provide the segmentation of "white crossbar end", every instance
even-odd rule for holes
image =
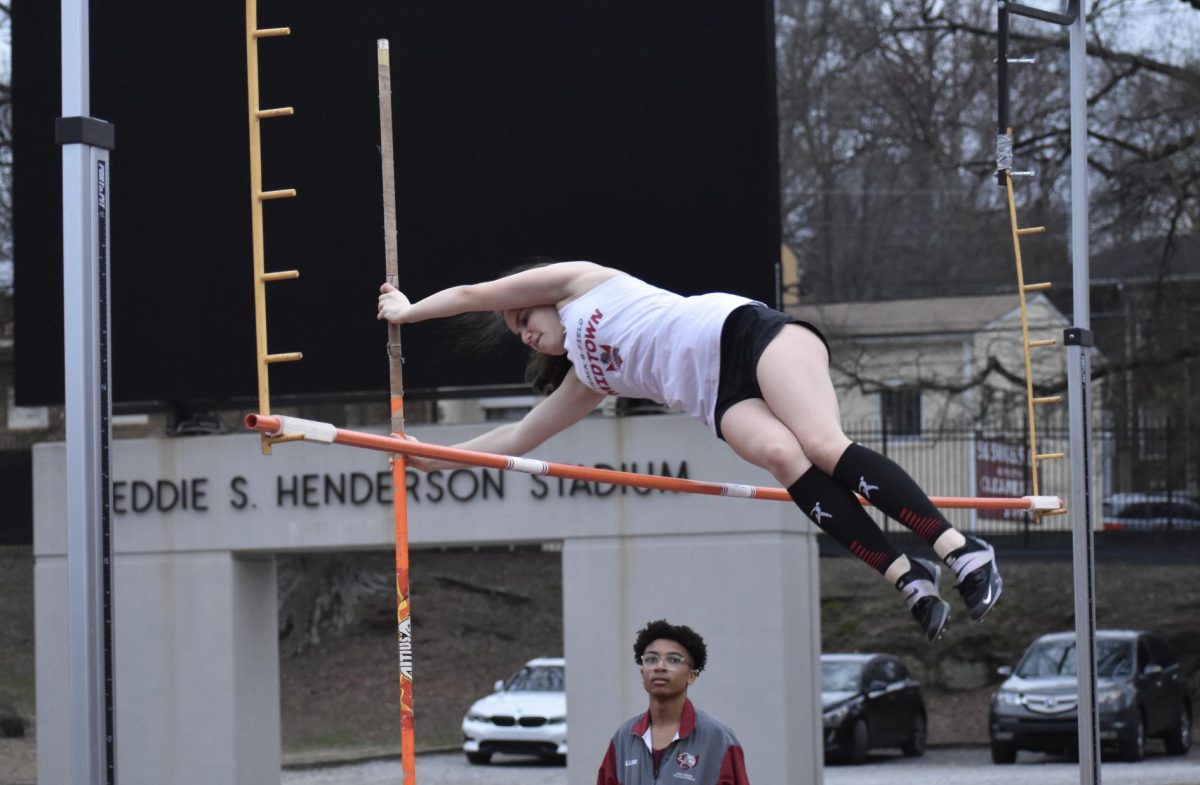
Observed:
[[[1031,509],[1036,510],[1056,510],[1063,508],[1063,502],[1061,498],[1056,496],[1027,496],[1026,499],[1030,501]]]
[[[335,441],[336,427],[331,424],[299,418],[286,416],[280,416],[280,429],[275,435],[281,435],[285,436],[296,435],[302,436],[306,441],[313,441],[327,444],[331,444]]]

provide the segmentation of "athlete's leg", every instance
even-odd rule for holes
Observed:
[[[776,417],[761,399],[748,399],[740,402],[727,409],[720,422],[723,437],[742,458],[767,470],[786,487],[796,504],[818,526],[857,557],[882,574],[905,594],[906,603],[931,641],[938,637],[948,617],[949,608],[936,589],[937,567],[921,560],[909,560],[889,542],[853,494],[812,463],[790,429]]]
[[[883,535],[853,495],[812,464],[790,430],[776,418],[761,399],[750,399],[739,402],[727,410],[720,421],[723,437],[740,457],[767,470],[788,489],[796,503],[811,520],[854,554],[882,574],[901,554]]]
[[[787,325],[769,342],[759,359],[755,374],[765,402],[771,413],[791,431],[810,460],[825,473],[830,475],[839,458],[852,443],[841,429],[839,403],[830,377],[828,353],[825,345],[815,333],[798,325]]]
[[[933,547],[938,556],[956,571],[957,583],[973,618],[982,618],[997,600],[1001,586],[991,547],[976,538],[968,539],[952,527],[910,476],[897,463],[859,444],[851,443],[841,430],[838,406],[829,371],[826,346],[814,333],[798,325],[788,325],[769,343],[758,363],[757,378],[768,408],[791,430],[815,464],[844,487],[859,492],[883,512],[914,531]]]
[[[849,440],[841,429],[839,408],[830,375],[826,347],[814,333],[797,325],[789,325],[767,346],[758,363],[757,376],[766,404],[793,432],[817,465],[844,486],[863,495],[882,511],[915,531],[932,545],[950,526],[907,473],[891,460]],[[960,536],[954,547],[963,545]]]

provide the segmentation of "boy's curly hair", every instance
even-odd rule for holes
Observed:
[[[702,637],[687,625],[673,625],[664,619],[649,622],[638,634],[633,645],[636,661],[640,660],[647,646],[655,640],[664,639],[674,641],[686,649],[690,656],[693,671],[703,671],[707,660],[707,647]]]

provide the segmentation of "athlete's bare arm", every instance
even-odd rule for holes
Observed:
[[[385,282],[380,288],[377,318],[400,324],[452,316],[468,312],[497,311],[543,305],[558,306],[575,298],[603,281],[623,273],[590,262],[576,261],[556,263],[524,271],[488,282],[450,287],[413,303],[400,291]]]
[[[454,446],[459,448],[504,455],[522,455],[542,444],[551,437],[587,416],[607,396],[589,389],[572,373],[568,373],[557,389],[538,404],[520,421],[500,426]],[[429,459],[410,457],[407,464],[423,471],[465,468],[465,464]]]

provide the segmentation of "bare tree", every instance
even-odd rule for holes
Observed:
[[[780,122],[785,238],[798,252],[803,275],[816,297],[846,299],[940,292],[948,288],[975,291],[1001,285],[1012,288],[1002,193],[994,186],[995,86],[995,23],[992,3],[891,3],[869,0],[838,3],[780,0],[778,29]],[[1097,31],[1089,44],[1093,243],[1098,252],[1129,240],[1174,238],[1195,232],[1200,206],[1200,119],[1192,108],[1200,103],[1200,69],[1194,54],[1182,53],[1178,62],[1114,48],[1105,31],[1117,29],[1131,12],[1129,2],[1114,0],[1094,6],[1112,20],[1092,19],[1089,29]],[[1023,168],[1036,169],[1039,177],[1019,186],[1020,207],[1025,216],[1059,234],[1030,253],[1035,264],[1042,258],[1064,263],[1069,140],[1065,34],[1056,27],[1029,23],[1013,31],[1014,48],[1038,58],[1038,63],[1014,74],[1013,105],[1017,157]]]
[[[785,239],[796,250],[801,266],[801,290],[813,300],[875,299],[929,293],[946,280],[946,266],[962,269],[965,261],[986,259],[984,227],[1002,225],[987,201],[994,188],[979,169],[993,145],[990,129],[992,69],[979,66],[989,58],[984,41],[937,27],[935,2],[905,4],[902,9],[874,0],[835,4],[785,1],[780,4],[779,81]],[[969,269],[975,291],[991,290],[1007,281],[1008,270],[998,258],[997,270]],[[982,25],[985,11],[979,8],[976,22]]]
[[[843,301],[993,292],[1017,293],[1003,192],[995,185],[996,83],[996,11],[991,0],[969,2],[853,0],[841,3],[777,0],[777,42],[784,238],[798,257],[799,297],[804,301]],[[1200,25],[1200,4],[1193,0],[1096,0],[1087,21],[1091,243],[1094,277],[1112,279],[1108,290],[1093,282],[1093,326],[1103,343],[1097,373],[1114,381],[1105,386],[1106,404],[1126,422],[1139,422],[1156,412],[1187,428],[1200,410],[1200,320],[1193,306],[1200,284],[1200,69],[1195,42]],[[1036,170],[1036,178],[1017,181],[1017,199],[1022,225],[1046,225],[1048,235],[1023,244],[1026,279],[1053,281],[1052,299],[1069,313],[1069,113],[1068,36],[1062,28],[1025,19],[1013,19],[1012,53],[1036,57],[1036,64],[1010,69],[1016,168]],[[976,378],[963,382],[921,378],[926,388],[950,394],[1010,388],[1017,371],[989,358]],[[883,389],[868,365],[850,363],[842,370],[863,391]],[[1062,380],[1037,380],[1051,389]]]
[[[1011,282],[1000,194],[992,182],[995,115],[995,4],[981,1],[949,4],[932,0],[900,4],[869,0],[838,3],[780,0],[778,30],[779,86],[785,239],[796,249],[809,294],[824,299],[879,298],[949,286],[968,291],[993,290]],[[1136,10],[1125,0],[1095,4],[1089,26],[1090,118],[1094,243],[1100,249],[1138,238],[1171,239],[1194,232],[1200,197],[1200,69],[1192,53],[1172,53],[1175,60],[1117,48],[1111,39]],[[1064,240],[1055,251],[1032,249],[1030,262],[1063,267],[1069,133],[1065,33],[1052,25],[1016,24],[1013,45],[1039,62],[1013,75],[1013,113],[1018,161],[1039,172],[1036,181],[1021,185],[1021,208]]]

